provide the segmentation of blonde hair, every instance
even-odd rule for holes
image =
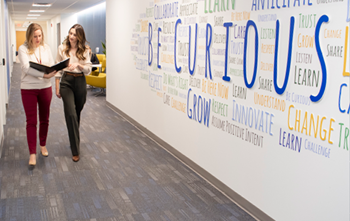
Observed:
[[[86,45],[87,41],[86,42],[85,34],[84,30],[82,26],[78,24],[74,24],[69,30],[69,33],[71,29],[75,29],[77,40],[77,46],[76,57],[80,60],[85,60],[84,53],[87,49]],[[65,46],[64,53],[65,53],[68,58],[69,56],[69,52],[71,49],[71,47],[69,39],[69,34],[68,34],[63,43],[66,47]]]
[[[27,46],[28,50],[28,54],[33,54],[35,50],[35,47],[32,41],[34,37],[34,32],[38,30],[41,30],[42,39],[41,40],[40,45],[44,46],[44,34],[42,28],[39,24],[35,23],[33,23],[29,25],[26,32],[26,40],[25,45]]]

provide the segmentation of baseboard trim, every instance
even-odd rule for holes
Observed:
[[[113,105],[106,100],[106,105],[111,109],[124,118],[132,124],[141,131],[147,135],[172,154],[183,162],[193,170],[209,182],[228,197],[234,202],[251,215],[258,220],[265,221],[275,221],[272,218],[251,203],[230,188],[208,172],[170,145],[161,139],[136,121],[118,108]]]

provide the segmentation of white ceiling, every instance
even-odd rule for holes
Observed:
[[[91,7],[106,1],[104,0],[7,0],[8,10],[10,15],[15,23],[23,23],[26,21],[34,21],[38,23],[42,22],[47,21],[57,16],[62,14],[66,14],[75,13]],[[47,8],[48,7],[35,7],[31,5],[34,3],[48,3],[53,5]],[[35,19],[27,19],[28,14],[40,14],[40,16]],[[30,13],[29,10],[45,10],[45,12],[37,13]]]

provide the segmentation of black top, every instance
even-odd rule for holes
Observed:
[[[100,63],[95,53],[92,53],[91,60],[92,64],[99,64]],[[92,71],[94,71],[98,69],[96,67],[92,67]]]

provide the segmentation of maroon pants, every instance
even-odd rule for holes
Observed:
[[[39,109],[39,119],[40,123],[39,130],[39,134],[40,146],[46,146],[46,142],[48,130],[49,122],[50,105],[52,97],[52,87],[41,89],[21,89],[22,101],[26,116],[26,126],[27,140],[30,154],[36,154],[37,130],[37,109]]]

